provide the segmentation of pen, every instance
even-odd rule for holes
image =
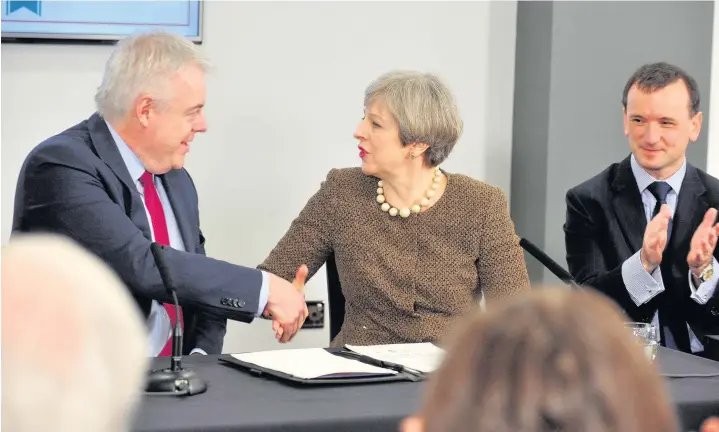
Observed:
[[[402,365],[390,362],[375,359],[371,357],[364,355],[359,354],[351,351],[346,351],[342,353],[368,364],[382,367],[400,372],[407,372],[414,375],[421,376],[424,374],[422,372]]]

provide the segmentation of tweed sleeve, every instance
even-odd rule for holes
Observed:
[[[494,300],[529,291],[530,285],[523,253],[510,216],[508,202],[505,195],[499,187],[490,187],[485,202],[484,220],[481,222],[479,244],[479,254],[477,262],[477,268],[480,287],[488,305]]]
[[[332,230],[334,222],[335,194],[333,190],[337,188],[337,183],[333,181],[337,170],[331,170],[317,192],[310,199],[300,213],[293,221],[287,231],[258,269],[272,273],[289,281],[293,280],[299,265],[306,264],[309,270],[308,279],[312,277],[322,266],[332,252]]]

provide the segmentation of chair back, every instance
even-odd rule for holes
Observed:
[[[333,253],[326,261],[327,280],[329,311],[329,320],[330,342],[336,337],[342,326],[345,314],[345,299],[343,295],[334,255]]]

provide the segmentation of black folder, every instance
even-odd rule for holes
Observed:
[[[366,384],[408,381],[415,382],[423,380],[425,375],[408,371],[400,365],[391,364],[360,355],[346,350],[329,348],[325,350],[331,354],[379,367],[396,371],[396,374],[378,374],[354,373],[327,375],[314,378],[301,378],[282,372],[266,368],[240,360],[228,354],[219,355],[218,362],[233,367],[256,376],[277,380],[283,382],[300,386],[336,385]]]

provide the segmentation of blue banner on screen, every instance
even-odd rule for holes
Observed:
[[[195,41],[201,41],[201,4],[200,0],[188,1],[175,0],[167,1],[146,1],[130,0],[120,1],[106,0],[84,1],[48,0],[40,1],[20,1],[6,0],[2,2],[2,36],[15,38],[113,40],[141,31],[160,29],[183,35]]]

